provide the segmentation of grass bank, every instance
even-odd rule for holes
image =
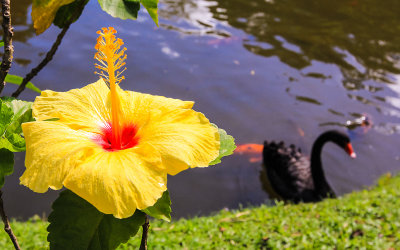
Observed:
[[[320,203],[312,204],[286,205],[282,204],[272,207],[263,206],[232,211],[222,211],[212,216],[178,220],[171,223],[159,221],[152,221],[149,237],[149,249],[271,249],[295,248],[300,249],[342,249],[346,248],[365,249],[400,249],[400,176],[395,177],[383,177],[376,186],[371,189],[352,193],[337,199],[328,199]],[[12,226],[19,240],[22,249],[46,249],[47,223],[34,218],[26,222],[13,222]],[[137,249],[140,244],[140,232],[127,243],[120,246],[120,249]],[[0,249],[13,249],[10,241],[3,231],[0,235]]]

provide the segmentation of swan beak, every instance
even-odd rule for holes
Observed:
[[[348,143],[347,145],[346,143],[345,150],[351,158],[356,158],[356,154],[353,150],[351,143]]]

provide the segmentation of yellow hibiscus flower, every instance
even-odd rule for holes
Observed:
[[[89,202],[104,214],[112,214],[119,219],[131,216],[137,208],[141,210],[155,204],[167,188],[167,174],[174,175],[190,167],[207,167],[219,154],[220,141],[218,129],[213,126],[203,114],[192,110],[193,102],[122,90],[118,84],[123,78],[118,70],[124,65],[124,49],[120,50],[123,42],[115,37],[116,30],[103,28],[96,46],[97,52],[95,57],[100,63],[96,65],[100,70],[101,79],[80,89],[75,89],[65,92],[44,91],[34,102],[32,110],[35,122],[24,123],[22,127],[26,142],[26,170],[20,179],[22,184],[37,192],[44,193],[50,188],[57,190],[64,186]]]

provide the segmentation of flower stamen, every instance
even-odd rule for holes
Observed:
[[[119,71],[118,70],[125,65],[126,53],[125,55],[126,48],[120,48],[124,44],[122,39],[116,38],[114,34],[118,32],[112,27],[107,28],[102,28],[102,30],[97,32],[99,35],[95,48],[97,51],[94,57],[99,63],[95,63],[95,67],[100,70],[94,74],[97,74],[107,83],[110,88],[111,98],[112,134],[115,139],[112,146],[115,148],[121,148],[122,133],[121,128],[122,127],[120,113],[121,115],[121,107],[116,85],[117,85],[125,78],[122,75],[126,68]]]

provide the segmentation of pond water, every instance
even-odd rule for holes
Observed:
[[[298,145],[308,154],[315,138],[322,132],[329,129],[347,130],[341,124],[365,114],[374,122],[369,132],[356,131],[351,133],[353,146],[357,154],[357,159],[351,159],[338,147],[326,145],[322,157],[327,178],[336,193],[341,195],[373,184],[379,176],[387,172],[397,173],[400,168],[400,55],[400,2],[395,0],[380,2],[369,0],[308,1],[302,0],[162,0],[160,6],[160,28],[156,27],[146,12],[142,10],[137,21],[124,21],[113,18],[101,11],[97,1],[90,1],[79,20],[72,25],[53,60],[33,81],[39,88],[63,91],[80,87],[97,80],[93,64],[96,31],[105,26],[115,26],[128,49],[126,80],[122,82],[124,89],[195,101],[195,108],[236,138],[236,144],[262,144],[264,140],[280,140]],[[203,169],[193,169],[168,178],[174,217],[202,215],[225,208],[236,208],[240,205],[259,204],[268,202],[268,195],[263,191],[260,179],[261,163],[247,154],[228,156],[220,165]],[[30,0],[17,0],[12,2],[13,22],[15,26],[15,60],[11,73],[23,76],[38,64],[52,44],[60,30],[54,26],[40,36],[36,36],[32,27]],[[20,153],[16,157],[16,169],[14,174],[6,178],[4,193],[7,212],[13,217],[26,218],[35,214],[49,214],[51,202],[57,197],[57,191],[50,191],[45,194],[37,194],[22,186],[17,186],[19,177],[24,169],[24,154]],[[33,102],[35,94],[27,89],[20,97]],[[15,88],[8,85],[4,94],[10,94]]]

